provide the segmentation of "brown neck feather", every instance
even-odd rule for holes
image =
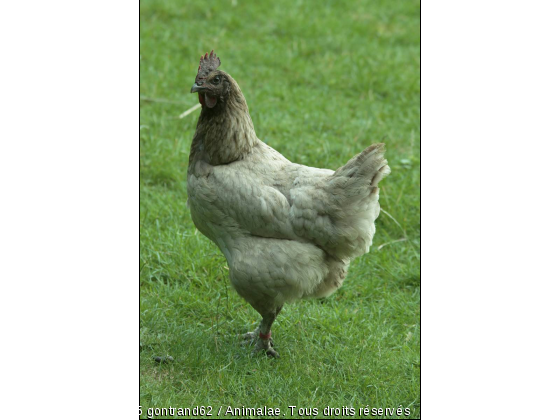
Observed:
[[[230,88],[226,98],[219,98],[218,104],[212,109],[203,106],[191,147],[189,166],[197,160],[203,159],[212,165],[226,164],[241,159],[248,154],[258,141],[244,96],[236,82],[229,76]]]

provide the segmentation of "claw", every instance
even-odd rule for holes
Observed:
[[[269,357],[275,358],[279,358],[281,356],[272,348],[270,348],[266,350],[266,355]]]
[[[277,351],[273,349],[273,343],[271,339],[267,340],[266,341],[259,338],[257,338],[253,352],[255,354],[262,354],[262,351],[264,351],[266,355],[270,357],[276,358],[280,357]]]
[[[240,335],[243,341],[242,345],[256,344],[253,351],[254,354],[260,353],[264,350],[265,354],[270,357],[276,358],[280,357],[279,356],[278,352],[273,349],[274,345],[272,338],[270,338],[267,340],[263,340],[260,336],[260,326],[256,330],[245,333]]]
[[[267,349],[263,348],[258,345],[254,347],[253,354],[256,355],[261,355],[264,350],[265,355],[271,358],[279,358],[280,356],[278,352],[276,351],[271,347]]]

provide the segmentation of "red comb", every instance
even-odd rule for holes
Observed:
[[[196,77],[196,82],[202,81],[207,77],[209,73],[213,71],[219,67],[221,63],[220,59],[217,57],[213,50],[211,52],[206,54],[200,58],[200,64],[198,69],[198,73]]]

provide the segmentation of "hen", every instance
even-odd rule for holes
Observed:
[[[279,357],[271,340],[271,326],[285,303],[299,299],[326,297],[341,287],[351,260],[368,252],[375,232],[374,222],[380,213],[378,183],[391,172],[384,157],[384,144],[373,144],[336,171],[314,168],[293,163],[257,138],[244,96],[235,80],[226,72],[217,70],[221,60],[212,52],[202,57],[191,93],[197,93],[202,107],[190,151],[187,182],[188,204],[195,227],[218,246],[227,260],[231,282],[236,291],[263,317],[258,329],[243,336],[255,343],[255,351],[264,350],[268,356]]]

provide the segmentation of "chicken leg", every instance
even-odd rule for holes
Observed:
[[[256,342],[254,350],[254,353],[258,353],[264,350],[267,356],[271,357],[278,358],[279,354],[273,348],[274,345],[271,336],[271,326],[282,309],[282,305],[271,312],[268,312],[262,315],[263,318],[259,326],[255,331],[249,332],[243,335],[243,338],[248,342]]]

